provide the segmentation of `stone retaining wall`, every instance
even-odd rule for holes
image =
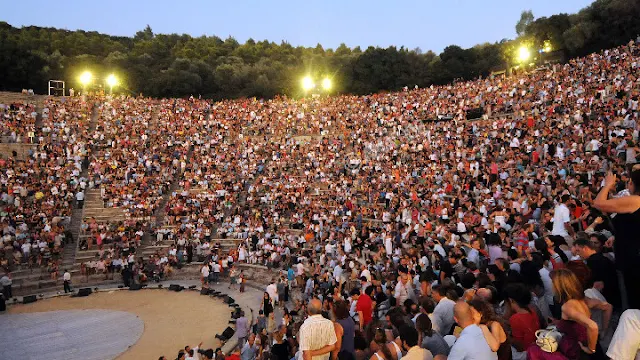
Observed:
[[[247,281],[259,286],[260,285],[268,285],[272,279],[277,279],[280,275],[280,271],[276,269],[270,269],[264,266],[258,265],[239,263],[241,264],[237,264],[237,268],[242,271]],[[200,279],[200,270],[203,263],[193,263],[184,265],[181,269],[175,269],[174,273],[166,280],[177,279],[175,280]]]

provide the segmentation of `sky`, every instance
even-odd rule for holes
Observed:
[[[267,40],[279,43],[284,40],[295,46],[315,46],[319,43],[325,48],[335,48],[343,43],[350,47],[360,46],[363,50],[370,46],[386,47],[391,45],[441,52],[446,46],[454,44],[466,48],[481,43],[515,37],[515,25],[523,10],[532,10],[535,18],[564,12],[573,13],[590,4],[592,0],[349,0],[234,0],[230,1],[204,0],[109,0],[105,1],[79,0],[0,0],[0,19],[16,27],[33,25],[47,27],[92,31],[121,36],[131,36],[149,24],[155,33],[185,33],[193,36],[214,35],[224,38],[232,36],[241,43],[252,37],[255,41]]]

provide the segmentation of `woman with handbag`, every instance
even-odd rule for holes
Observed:
[[[599,327],[591,318],[591,309],[601,309],[606,313],[603,322],[603,331],[607,330],[612,309],[610,304],[594,299],[586,298],[581,284],[573,272],[567,269],[560,269],[552,272],[551,277],[553,284],[554,295],[561,306],[561,319],[553,321],[556,329],[562,336],[555,337],[557,344],[557,351],[554,346],[543,349],[539,346],[533,346],[528,349],[528,359],[532,360],[547,359],[565,359],[574,360],[597,359],[607,359],[598,342]]]

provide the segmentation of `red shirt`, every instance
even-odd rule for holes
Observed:
[[[362,312],[363,318],[361,319],[363,326],[365,326],[372,321],[372,300],[367,294],[362,294],[357,301],[356,306],[356,311]]]
[[[512,338],[522,344],[526,348],[535,343],[536,339],[535,333],[540,327],[538,318],[535,312],[530,312],[526,313],[516,313],[510,317],[509,322],[512,329]]]

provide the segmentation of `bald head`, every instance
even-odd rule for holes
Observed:
[[[471,308],[467,302],[460,301],[455,304],[454,309],[454,318],[460,327],[465,328],[473,323],[473,315],[471,311]]]
[[[309,302],[308,309],[308,313],[311,315],[316,315],[321,313],[322,309],[322,302],[318,299],[313,299]]]

